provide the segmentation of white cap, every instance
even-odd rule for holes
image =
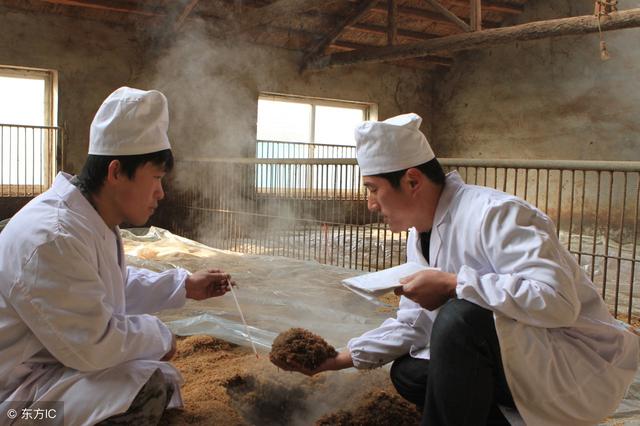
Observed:
[[[436,158],[425,136],[419,129],[422,118],[414,113],[409,113],[390,118],[382,122],[374,121],[365,121],[355,128],[356,150],[356,155],[362,176],[368,176],[397,171],[420,165]]]
[[[169,121],[167,98],[161,92],[154,90],[147,91],[126,87],[121,87],[108,96],[97,111],[90,128],[89,155],[134,155],[151,153],[171,148],[167,134]]]

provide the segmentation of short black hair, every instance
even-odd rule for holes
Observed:
[[[421,172],[434,183],[438,185],[444,185],[445,179],[445,174],[443,169],[438,160],[435,158],[427,162],[411,168],[417,168]],[[400,187],[401,178],[404,176],[408,169],[404,169],[402,170],[379,174],[373,176],[386,179],[395,190]]]
[[[138,168],[149,162],[162,167],[167,174],[173,169],[174,161],[172,153],[170,149],[160,151],[144,154],[120,156],[88,155],[84,165],[78,177],[79,179],[89,192],[94,193],[98,191],[103,185],[108,173],[108,167],[111,161],[118,160],[120,163],[122,171],[131,179],[133,179]]]

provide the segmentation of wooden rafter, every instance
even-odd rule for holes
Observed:
[[[147,16],[152,17],[163,16],[164,14],[158,12],[158,11],[151,9],[139,7],[131,7],[131,3],[126,3],[114,1],[95,0],[90,2],[86,1],[72,0],[40,0],[46,3],[61,5],[65,6],[78,7],[103,11],[123,13]]]
[[[409,30],[398,29],[396,34],[400,37],[407,38],[415,40],[430,40],[438,37],[438,35],[429,33],[413,31]],[[387,35],[387,28],[382,26],[369,24],[354,24],[347,27],[357,31],[374,34],[378,34]]]
[[[387,43],[390,47],[397,44],[397,32],[398,28],[397,23],[397,14],[398,16],[397,1],[395,0],[387,0],[388,2],[387,25],[388,26]]]
[[[310,50],[303,60],[303,67],[305,67],[307,62],[318,55],[324,53],[325,49],[338,38],[345,28],[355,23],[363,17],[371,8],[375,4],[377,0],[361,0],[351,14],[344,16],[330,32],[330,33],[316,43]]]
[[[445,17],[440,13],[425,9],[407,6],[398,6],[398,14],[407,16],[416,19],[422,19],[434,22],[440,24],[453,27],[455,24],[449,19]],[[372,7],[371,11],[381,14],[387,14],[387,9],[386,4],[381,6],[380,2],[376,6]],[[497,27],[496,23],[494,22],[487,25],[493,27]]]
[[[333,48],[344,51],[348,51],[357,50],[369,47],[371,46],[363,44],[357,43],[340,41],[336,41],[330,45]],[[425,62],[443,66],[450,67],[453,63],[452,58],[445,56],[435,55],[432,55],[419,58]]]
[[[242,12],[243,4],[242,0],[234,0],[233,3],[233,8],[234,12],[236,15],[240,15]]]
[[[513,14],[517,15],[522,13],[524,9],[524,5],[518,5],[497,1],[492,1],[482,0],[482,7],[484,10],[494,12],[506,14]],[[469,0],[450,0],[450,3],[457,6],[466,7],[470,7]]]
[[[482,31],[482,17],[481,0],[470,0],[470,24],[472,31]]]
[[[316,0],[278,0],[268,5],[247,12],[243,18],[239,21],[229,22],[221,28],[222,32],[227,35],[241,32],[285,18],[294,16],[319,7],[319,2]],[[323,4],[340,2],[347,4],[350,2],[344,0],[326,0]]]
[[[367,62],[377,62],[397,60],[427,56],[439,52],[453,52],[463,50],[481,49],[521,41],[541,39],[554,37],[594,33],[599,31],[598,18],[589,15],[528,23],[504,28],[492,29],[443,37],[412,44],[365,49],[351,52],[339,52],[319,58],[313,63],[308,65],[310,69],[318,69]],[[640,8],[613,13],[601,19],[600,25],[601,31],[608,31],[629,28],[640,27]]]
[[[428,4],[438,11],[441,14],[455,24],[465,32],[469,32],[472,30],[470,26],[456,15],[445,7],[437,0],[425,0]]]
[[[185,6],[180,14],[177,18],[173,25],[173,31],[179,31],[183,24],[186,19],[195,7],[198,4],[199,0],[190,0]]]

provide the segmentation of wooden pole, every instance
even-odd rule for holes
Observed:
[[[445,7],[436,0],[425,0],[425,1],[450,21],[454,23],[461,29],[466,32],[472,31],[471,27],[465,22]]]
[[[397,17],[398,13],[397,2],[396,0],[388,0],[388,19],[387,17],[388,25],[388,45],[392,46],[397,44]]]
[[[598,18],[591,15],[527,23],[510,27],[491,29],[476,32],[460,34],[404,45],[373,48],[350,52],[340,52],[318,58],[313,64],[309,64],[309,69],[319,69],[368,62],[380,62],[427,56],[439,52],[450,52],[488,48],[513,42],[592,33],[598,32]],[[600,25],[603,32],[628,28],[640,27],[640,8],[612,13],[601,19]]]
[[[110,2],[90,3],[74,0],[41,0],[47,3],[93,9],[112,12],[117,12],[134,14],[153,17],[158,16],[164,16],[164,13],[159,13],[153,10],[139,7],[131,7],[130,3],[125,6],[119,2]]]
[[[173,29],[175,32],[179,31],[183,24],[186,19],[195,7],[198,4],[199,0],[190,0],[176,20],[173,25]]]
[[[444,56],[426,56],[419,58],[419,60],[429,64],[434,64],[448,67],[452,66],[453,62],[452,58]],[[344,51],[350,51],[365,48],[370,46],[358,43],[349,42],[341,41],[334,41],[331,45],[331,47]]]
[[[338,22],[332,31],[313,46],[303,60],[303,69],[310,60],[316,57],[320,54],[323,54],[326,48],[333,43],[348,26],[352,25],[359,20],[376,4],[377,0],[361,0],[360,2],[353,12]]]
[[[266,25],[278,20],[282,20],[283,18],[295,16],[313,9],[317,9],[324,5],[336,3],[345,4],[351,3],[346,0],[326,0],[321,3],[316,0],[276,0],[275,2],[255,9],[247,13],[240,21],[228,22],[219,29],[219,32],[224,35],[229,35],[245,31],[262,25]]]
[[[514,14],[516,15],[522,13],[525,7],[522,5],[511,4],[498,1],[482,0],[482,6],[484,10],[489,11],[507,14]],[[469,0],[449,0],[450,3],[457,6],[470,6]]]
[[[409,30],[397,29],[397,36],[405,38],[409,38],[415,40],[428,40],[433,39],[439,37],[433,33],[413,31]],[[363,24],[355,24],[347,26],[351,29],[366,33],[375,34],[382,34],[386,35],[388,32],[388,28],[379,25]]]
[[[472,31],[481,31],[482,27],[481,0],[470,0],[470,24]]]

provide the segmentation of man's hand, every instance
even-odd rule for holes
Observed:
[[[160,361],[168,362],[169,361],[175,356],[177,349],[176,339],[174,334],[172,334],[172,341],[170,350],[168,351]]]
[[[272,361],[272,363],[283,370],[287,371],[298,372],[310,376],[326,371],[333,371],[353,367],[353,363],[350,352],[346,351],[340,353],[335,357],[326,360],[314,370],[310,370],[300,365],[294,363],[292,364],[286,364]]]
[[[411,275],[401,280],[402,287],[397,287],[394,291],[396,295],[403,295],[408,298],[419,304],[424,308],[429,310],[433,310],[443,305],[448,299],[456,297],[457,275],[436,270],[424,270]]]
[[[221,296],[230,291],[232,285],[235,285],[235,282],[231,280],[230,275],[216,269],[209,269],[195,272],[188,277],[185,282],[186,296],[188,298],[196,300],[201,300],[213,297]]]

